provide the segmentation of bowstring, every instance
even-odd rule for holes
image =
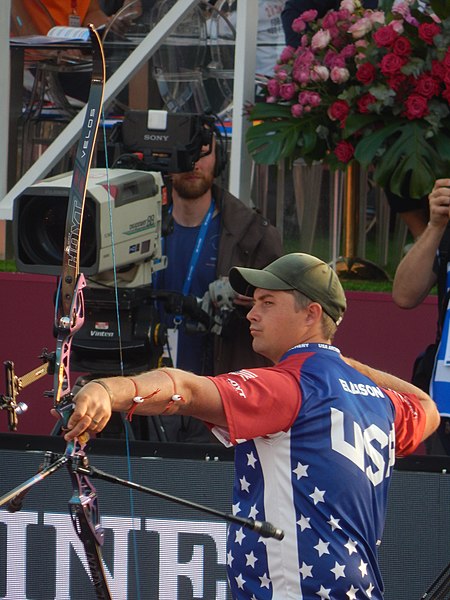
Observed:
[[[109,216],[109,224],[111,239],[113,280],[119,349],[119,363],[120,373],[122,377],[125,375],[121,329],[121,324],[118,287],[117,266],[115,247],[114,225],[112,205],[112,200],[110,191],[109,166],[105,117],[104,107],[102,105],[102,124],[106,177],[107,201]],[[129,492],[131,517],[133,525],[132,529],[132,533],[134,557],[134,565],[137,594],[137,600],[140,600],[140,580],[138,564],[138,554],[136,532],[134,525],[135,521],[135,512],[133,491],[130,487]],[[126,420],[123,413],[121,413],[121,418],[124,429],[125,435],[126,454],[127,464],[128,480],[133,481],[131,458],[129,430],[130,426]]]

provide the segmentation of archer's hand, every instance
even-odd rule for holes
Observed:
[[[435,183],[433,190],[429,195],[430,217],[430,225],[441,228],[446,226],[450,217],[450,179],[438,179]]]
[[[112,413],[111,402],[108,392],[100,385],[93,380],[84,385],[75,396],[73,401],[75,406],[74,410],[67,424],[67,431],[64,438],[68,441],[80,436],[82,433],[87,432],[96,434],[103,430],[110,418]]]

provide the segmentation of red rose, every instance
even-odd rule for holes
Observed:
[[[433,60],[432,63],[431,73],[433,77],[437,78],[437,79],[442,81],[444,78],[447,71],[447,69],[443,63],[443,62],[437,60]]]
[[[442,61],[445,68],[445,69],[449,69],[450,67],[450,50],[447,50],[447,51]]]
[[[376,99],[372,94],[368,93],[367,93],[357,100],[358,109],[360,113],[365,114],[369,113],[370,111],[369,107],[370,105],[375,103]]]
[[[336,156],[340,162],[347,163],[353,158],[354,154],[354,148],[352,144],[346,140],[342,140],[335,146],[334,152]]]
[[[378,47],[390,47],[398,37],[398,35],[391,26],[384,26],[379,29],[373,34],[373,38],[375,42]]]
[[[341,100],[337,100],[329,107],[328,111],[328,115],[331,120],[336,120],[341,122],[344,122],[350,112],[350,108],[346,101]]]
[[[450,86],[446,86],[445,90],[442,92],[442,96],[450,105]]]
[[[388,84],[390,88],[397,92],[399,92],[402,86],[408,81],[408,77],[402,73],[398,72],[393,74],[389,77],[387,78]]]
[[[399,56],[409,56],[411,53],[411,44],[409,40],[405,37],[401,36],[394,41],[392,48],[393,53]]]
[[[441,28],[438,24],[433,22],[434,23],[423,23],[419,25],[418,30],[418,36],[429,45],[432,45],[434,37],[440,33],[441,33]]]
[[[359,66],[356,73],[356,79],[360,82],[365,85],[369,85],[374,81],[376,74],[376,68],[370,63],[366,62]]]
[[[405,59],[392,53],[387,53],[382,59],[380,63],[380,68],[382,73],[386,76],[398,73],[402,67],[406,63]]]
[[[419,94],[429,99],[436,95],[438,95],[440,87],[438,82],[431,76],[427,74],[422,74],[416,81],[415,87],[415,91]]]
[[[404,115],[410,120],[422,118],[428,114],[428,106],[427,99],[422,96],[418,94],[411,94],[406,100],[405,104],[405,108]]]

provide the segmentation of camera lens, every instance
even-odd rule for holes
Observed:
[[[17,237],[18,249],[18,257],[24,265],[62,266],[62,262],[66,217],[68,202],[68,197],[58,196],[22,196],[20,205]],[[80,256],[80,266],[90,268],[95,262],[96,257],[95,212],[95,204],[87,197],[83,217]]]

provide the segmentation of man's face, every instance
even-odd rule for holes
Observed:
[[[308,313],[307,309],[299,309],[295,303],[295,298],[293,294],[285,291],[273,291],[257,288],[254,294],[254,305],[247,315],[250,325],[250,332],[253,338],[253,350],[276,363],[286,351],[299,343],[308,341],[307,336],[307,324]]]
[[[214,152],[215,141],[213,137],[211,152],[198,160],[195,164],[194,170],[189,172],[172,174],[172,180],[173,188],[181,198],[194,200],[204,195],[212,186],[214,180],[215,158],[215,150]],[[208,145],[202,148],[202,153],[208,151]]]

